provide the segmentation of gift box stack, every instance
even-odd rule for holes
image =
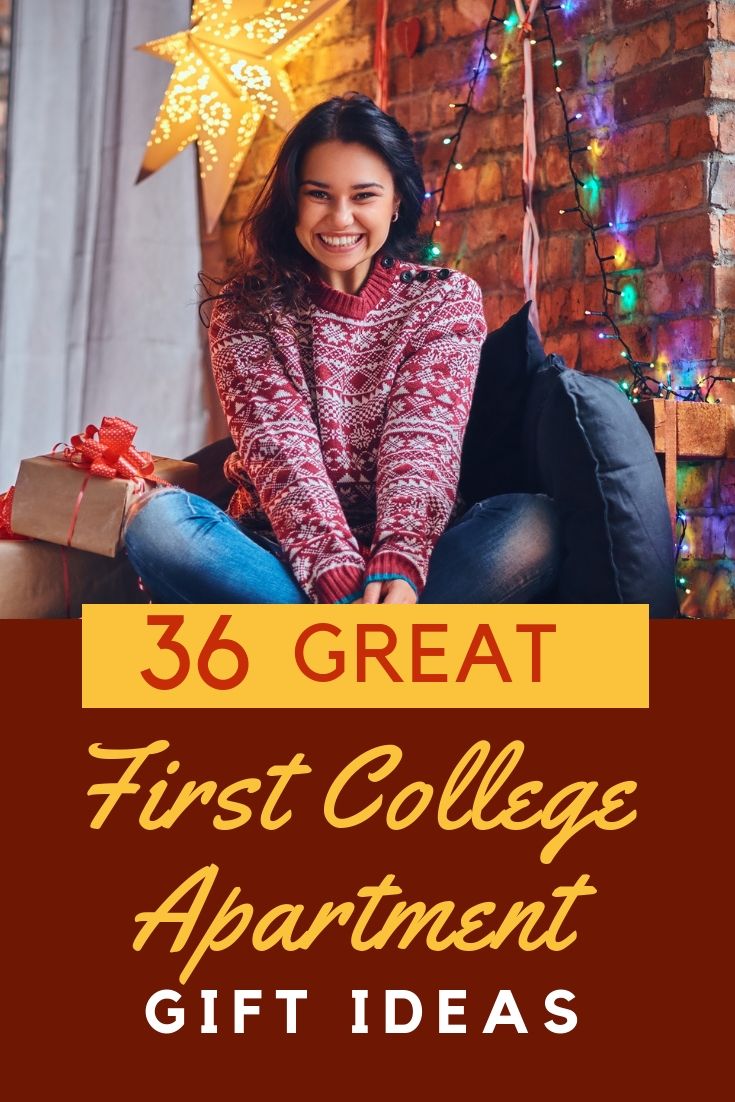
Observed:
[[[0,618],[55,618],[81,615],[82,603],[127,603],[148,601],[122,549],[122,533],[127,510],[140,493],[156,485],[175,485],[196,492],[199,469],[195,463],[152,456],[132,446],[136,427],[120,418],[105,417],[98,429],[92,424],[61,451],[22,460],[14,490],[3,496],[4,525],[0,542]]]

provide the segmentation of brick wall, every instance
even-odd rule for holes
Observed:
[[[735,376],[735,64],[735,4],[729,0],[572,0],[569,11],[551,13],[562,66],[556,71],[571,113],[582,112],[581,145],[592,141],[593,153],[577,160],[579,173],[600,180],[598,222],[614,221],[616,230],[600,239],[619,288],[631,286],[619,324],[635,356],[656,361],[660,378],[670,366],[676,381],[687,383],[713,369]],[[488,325],[495,328],[524,302],[519,246],[521,226],[522,70],[517,31],[500,30],[492,39],[499,60],[481,81],[458,155],[466,168],[451,174],[438,238],[446,263],[462,265],[483,287]],[[573,198],[548,42],[534,47],[538,154],[535,206],[541,236],[539,310],[547,350],[559,351],[572,367],[624,378],[617,344],[601,340],[583,310],[601,308],[601,282],[592,247],[576,215],[558,214]],[[428,189],[439,184],[447,160],[443,137],[453,134],[452,99],[461,100],[481,45],[488,8],[487,0],[390,0],[391,110],[416,138]],[[691,590],[683,605],[692,614],[735,617],[735,469],[733,463],[682,464],[679,496],[689,515],[689,539],[680,566]],[[375,0],[356,0],[338,15],[313,49],[290,66],[300,111],[328,96],[355,88],[373,94],[372,56]],[[216,232],[204,245],[212,269],[234,251],[238,227],[282,137],[274,127],[263,126]],[[401,54],[396,25],[415,16],[422,23],[421,46],[411,61]],[[715,392],[725,402],[735,402],[735,389],[721,384]]]
[[[11,34],[11,0],[0,0],[0,255],[2,255],[2,246],[4,230],[5,165],[6,160],[9,83],[10,48]]]
[[[594,139],[594,151],[577,166],[601,181],[599,219],[621,226],[602,245],[616,259],[608,265],[636,289],[637,302],[620,320],[630,347],[642,358],[673,364],[675,378],[684,381],[715,366],[735,376],[735,57],[735,3],[731,0],[571,0],[571,11],[551,13],[562,64],[557,72],[571,112],[583,112],[584,142]],[[464,171],[451,173],[439,238],[445,262],[463,266],[483,287],[489,327],[497,326],[524,302],[519,255],[521,220],[521,66],[517,32],[500,31],[492,40],[500,59],[481,80],[460,150]],[[576,216],[557,213],[571,198],[560,111],[546,42],[534,47],[538,154],[535,205],[541,235],[539,309],[547,349],[562,353],[570,365],[615,376],[623,374],[614,342],[600,341],[583,311],[600,307],[600,282],[590,244]],[[437,186],[447,159],[442,139],[453,132],[452,99],[461,99],[480,48],[489,0],[390,0],[391,109],[415,137],[428,187]],[[683,606],[693,614],[735,617],[735,463],[682,464],[678,497],[689,517],[689,537],[681,565],[691,590]],[[373,55],[375,0],[352,0],[323,31],[316,45],[290,66],[300,112],[328,96],[354,89],[374,94]],[[217,229],[203,239],[204,270],[221,273],[234,253],[239,225],[282,140],[282,131],[263,123]],[[0,211],[3,188],[12,0],[0,0]],[[396,25],[411,17],[421,21],[421,45],[412,60],[401,55]],[[735,388],[722,386],[717,390],[723,401],[735,402]]]

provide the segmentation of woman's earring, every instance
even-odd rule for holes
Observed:
[[[393,223],[397,222],[399,215],[399,213],[397,209],[392,216],[392,221]]]

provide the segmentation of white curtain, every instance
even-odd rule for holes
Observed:
[[[190,0],[15,0],[7,176],[7,215],[0,308],[0,492],[15,480],[19,458],[44,452],[105,414],[124,417],[139,426],[135,444],[155,453],[181,457],[204,443],[206,424],[201,340],[195,304],[197,273],[201,265],[197,187],[193,146],[138,186],[135,182],[146,142],[171,71],[170,65],[133,49],[142,42],[184,29],[189,24]]]

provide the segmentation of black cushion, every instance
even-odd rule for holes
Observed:
[[[529,392],[537,370],[544,360],[544,351],[539,338],[529,319],[530,301],[499,329],[489,334],[484,342],[472,404],[463,446],[459,484],[459,492],[467,506],[496,494],[529,491],[529,485],[521,442],[522,426]]]
[[[614,382],[569,369],[559,357],[549,356],[536,374],[528,394],[522,433],[526,469],[533,488],[552,497],[561,512],[564,552],[556,599],[564,603],[647,603],[654,618],[675,617],[679,612],[675,593],[673,535],[660,471],[650,438],[631,404]]]

